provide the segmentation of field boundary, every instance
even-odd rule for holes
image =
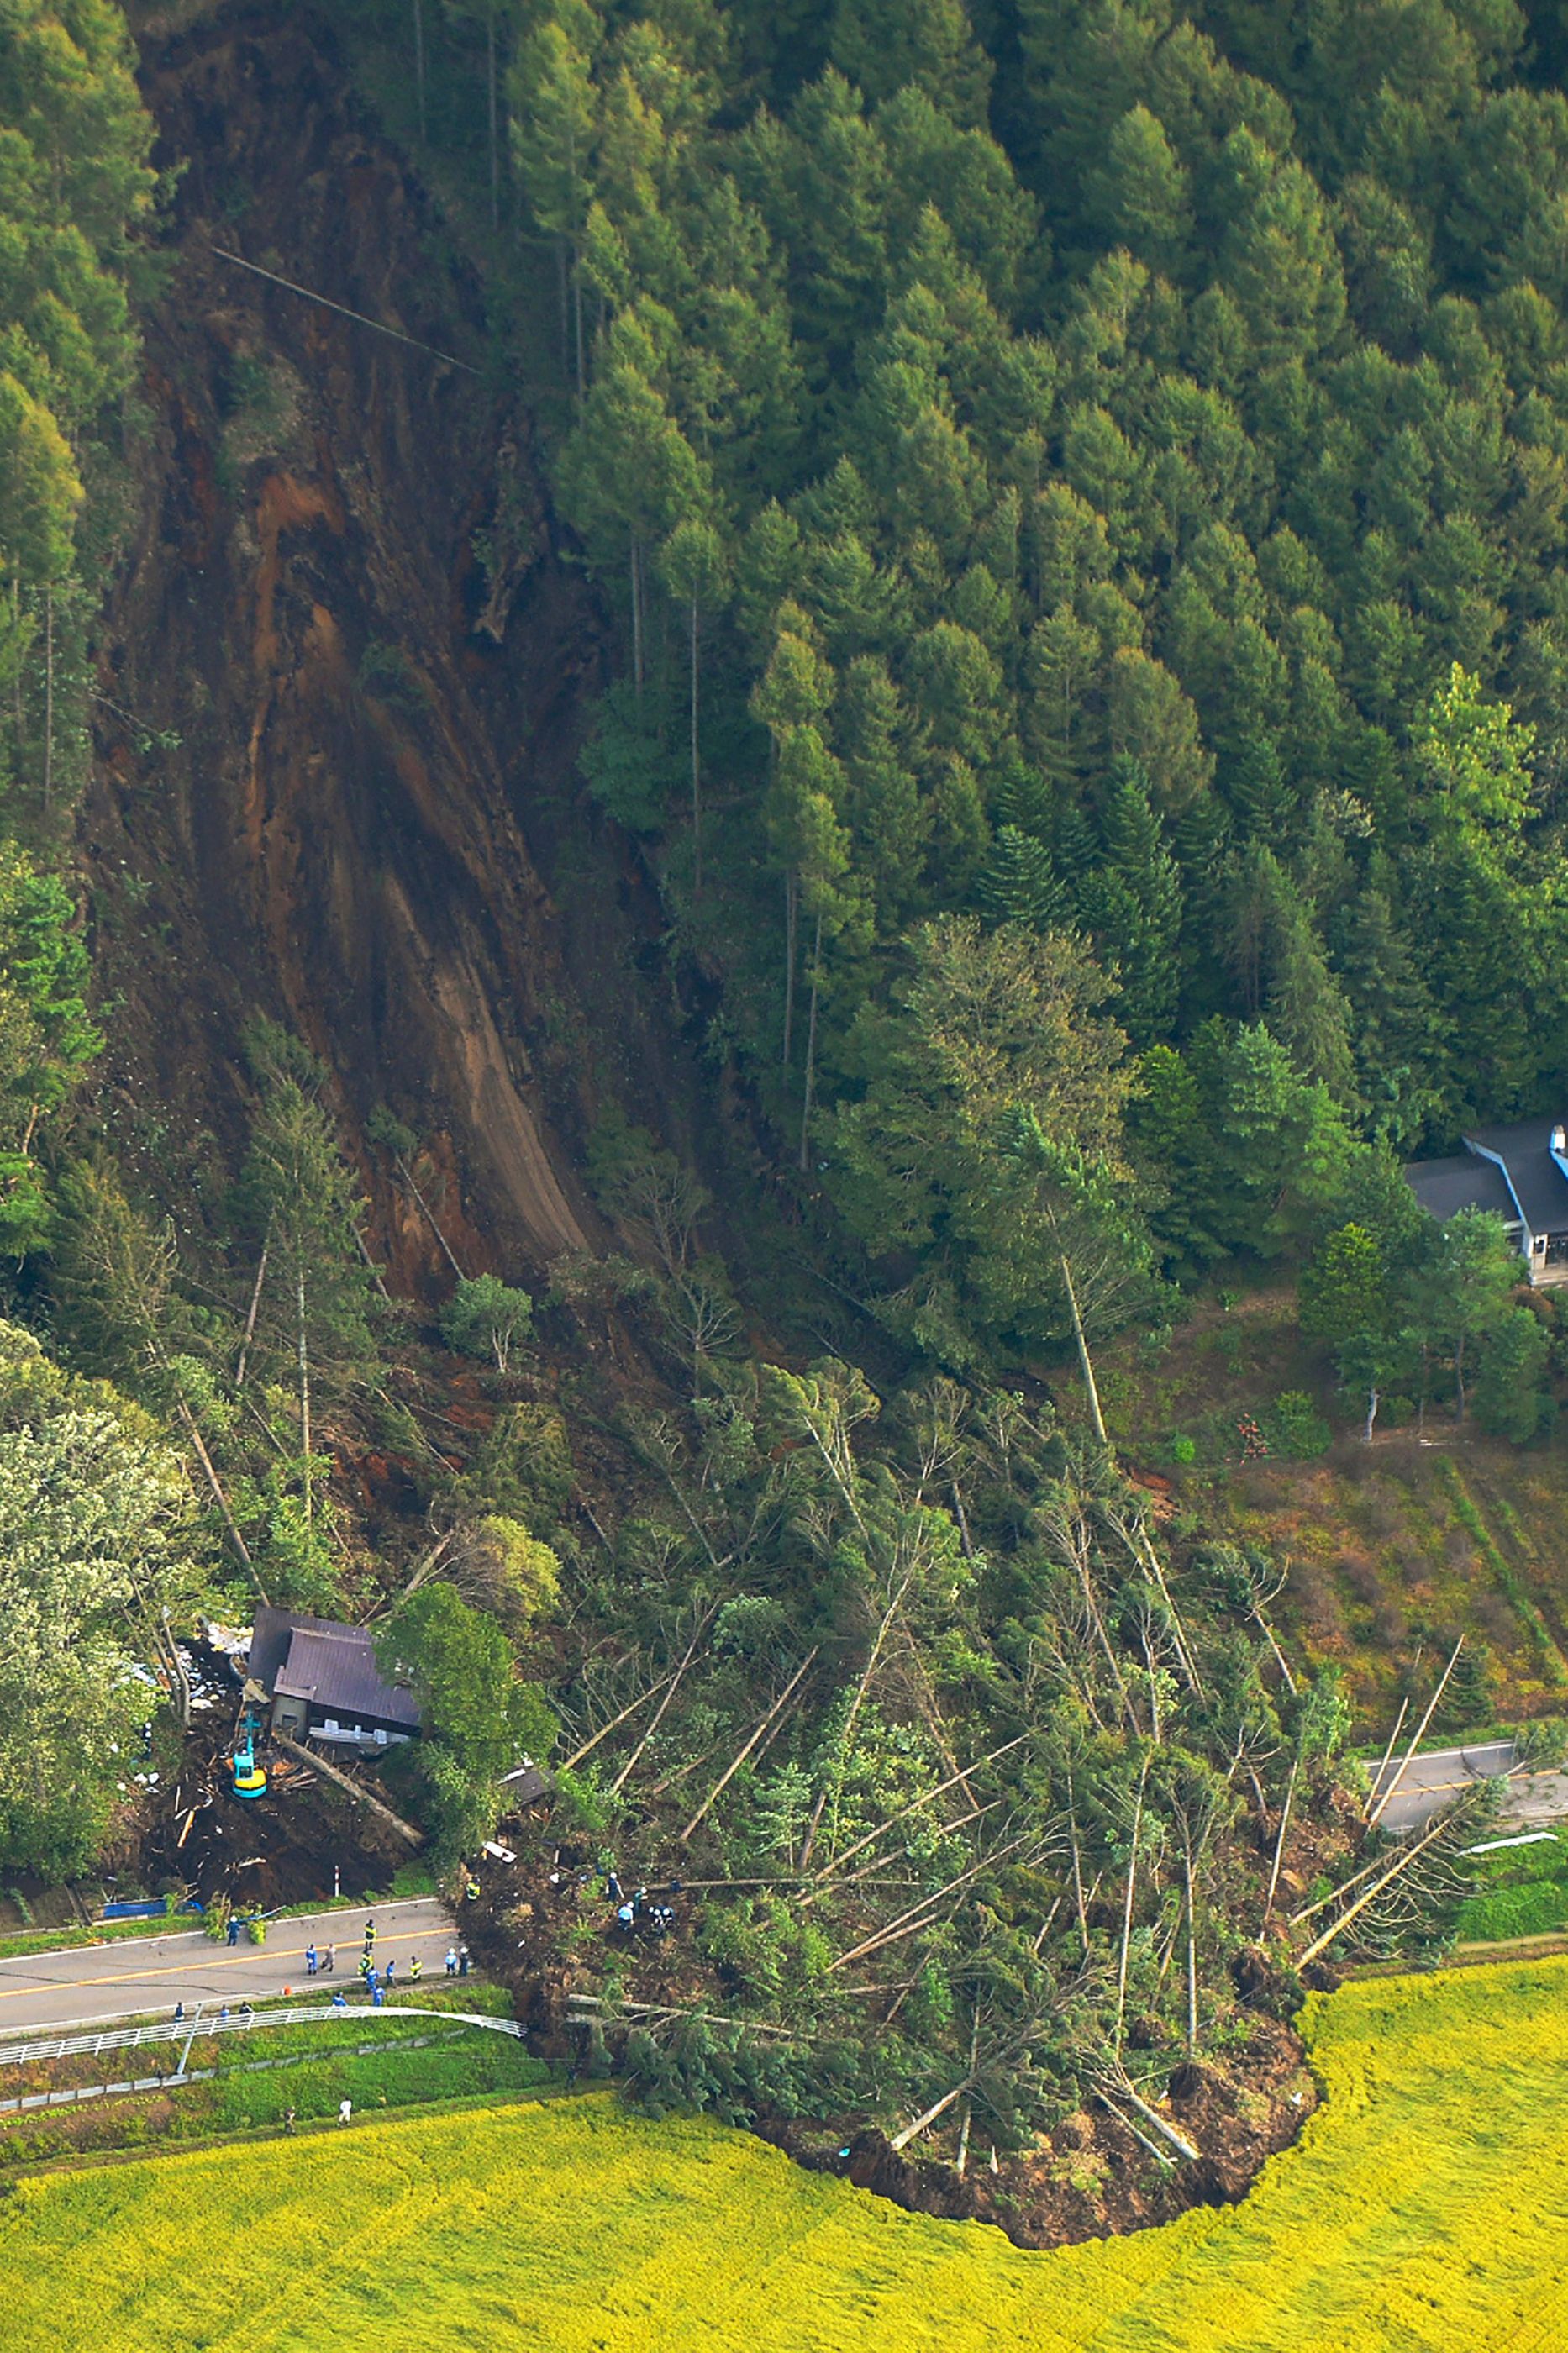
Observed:
[[[351,2125],[345,2128],[333,2117],[305,2119],[296,2125],[295,2139],[315,2135],[341,2136],[385,2124],[407,2124],[418,2119],[507,2107],[547,2105],[569,2099],[575,2102],[605,2102],[616,2096],[609,2087],[568,2086],[556,2082],[489,2092],[458,2094],[443,2099],[356,2108]],[[159,2164],[188,2156],[272,2142],[286,2137],[276,2124],[269,2123],[184,2138],[167,2145],[149,2144],[5,2163],[3,2179],[7,2181],[69,2175],[125,2164]]]
[[[134,2027],[112,2028],[0,2046],[0,2065],[26,2065],[70,2056],[100,2055],[103,2052],[184,2041],[186,2044],[208,2035],[248,2034],[262,2029],[367,2017],[437,2017],[521,2038],[524,2030],[517,2020],[493,2015],[428,2010],[417,2004],[383,2004],[378,2010],[319,2004],[307,2007],[256,2008],[245,2013],[195,2013],[180,2021],[165,2020]]]
[[[89,2085],[66,2086],[45,2092],[0,2100],[0,2115],[12,2115],[68,2105],[91,2099],[166,2089],[180,2084],[216,2080],[220,2074],[247,2074],[315,2063],[315,2054],[296,2051],[276,2057],[243,2062],[232,2070],[216,2067],[183,2068],[177,2073]],[[442,2047],[462,2038],[456,2034],[433,2034],[396,2040],[387,2038],[356,2045],[351,2052],[337,2052],[336,2056],[367,2057],[387,2051],[404,2052]]]

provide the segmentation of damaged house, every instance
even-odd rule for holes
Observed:
[[[268,1701],[273,1729],[296,1740],[309,1739],[343,1747],[372,1751],[416,1736],[421,1727],[417,1703],[409,1690],[385,1683],[379,1671],[369,1630],[267,1605],[257,1610],[247,1673]]]

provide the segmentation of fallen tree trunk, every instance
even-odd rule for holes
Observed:
[[[680,1844],[688,1842],[713,1804],[735,1774],[757,1747],[766,1733],[777,1724],[817,1654],[815,1645],[755,1729],[680,1833]]]
[[[1198,2160],[1202,2153],[1184,2134],[1141,2096],[1123,2072],[1118,2071],[1112,2081],[1112,2088],[1117,2098],[1123,2099],[1184,2158],[1193,2161]],[[1101,2087],[1098,2094],[1108,2106],[1111,2104]]]
[[[1317,1958],[1361,1913],[1419,1856],[1449,1829],[1452,1810],[1413,1845],[1404,1850],[1385,1871],[1323,1932],[1297,1957],[1296,1967],[1300,1970]]]
[[[425,1844],[423,1834],[335,1767],[288,1736],[275,1731],[271,1736],[278,1746],[344,1792],[353,1800],[367,1807],[415,1849]]]
[[[1375,1828],[1399,1788],[1447,1684],[1463,1647],[1464,1638],[1462,1634],[1457,1641],[1444,1672],[1396,1770],[1384,1789],[1378,1793],[1367,1817],[1368,1829]]]

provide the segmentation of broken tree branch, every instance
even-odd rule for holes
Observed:
[[[571,1770],[583,1761],[601,1741],[615,1730],[672,1679],[669,1673],[649,1686],[636,1699],[609,1720],[564,1760],[561,1769]]]
[[[815,1645],[787,1684],[680,1833],[680,1844],[687,1842],[733,1776],[745,1762],[791,1699],[817,1655],[817,1650]]]

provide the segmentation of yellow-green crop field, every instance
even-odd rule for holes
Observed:
[[[1312,2007],[1310,2031],[1330,2097],[1296,2149],[1273,2161],[1242,2208],[1194,2213],[1159,2232],[1038,2255],[1015,2251],[994,2230],[912,2218],[831,2179],[804,2175],[758,2142],[696,2121],[646,2124],[602,2096],[430,2116],[22,2181],[0,2201],[0,2342],[8,2353],[169,2353],[232,2347],[255,2353],[1563,2353],[1568,2347],[1568,1960],[1357,1984]]]

